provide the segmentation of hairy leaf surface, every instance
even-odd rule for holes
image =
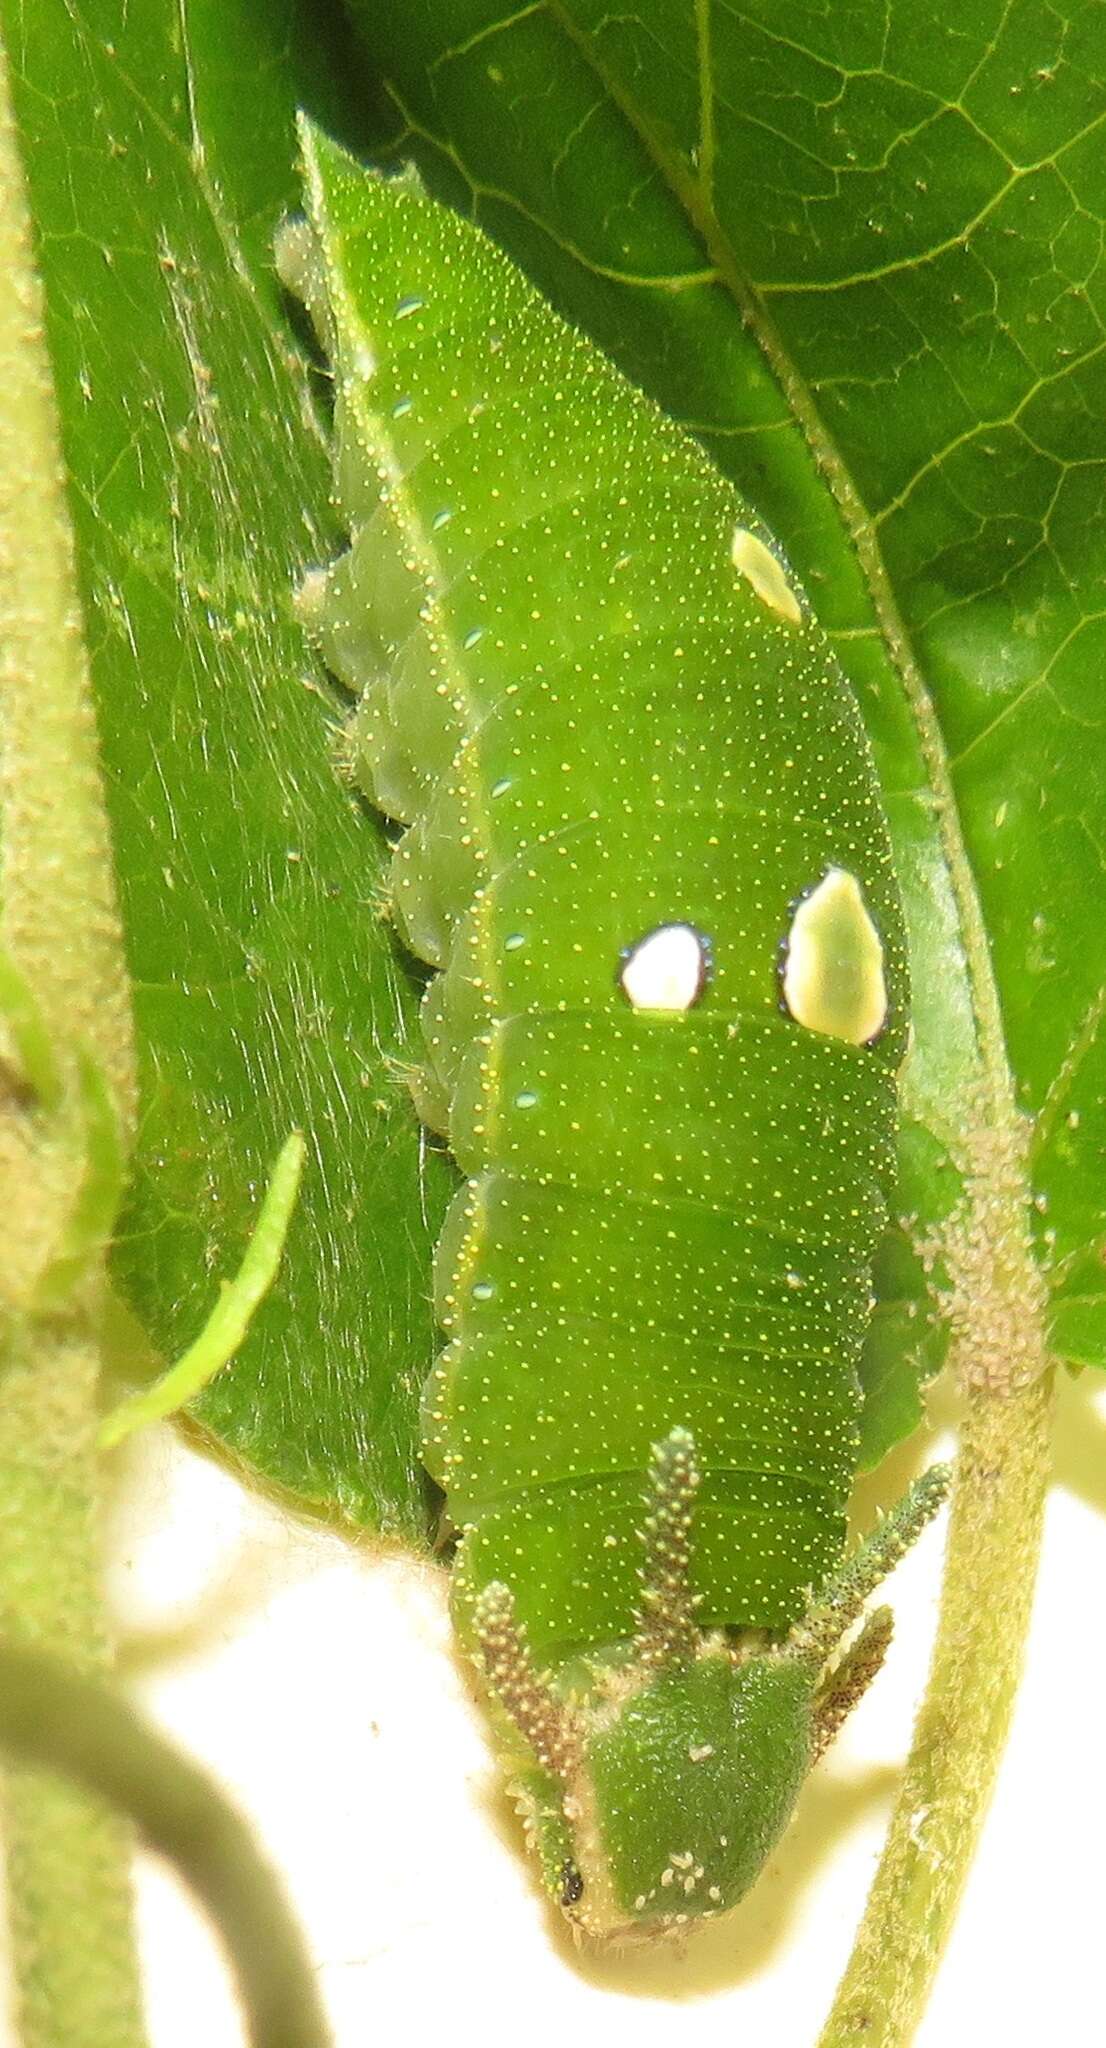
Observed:
[[[176,8],[4,6],[44,277],[141,1048],[143,1089],[136,1173],[116,1260],[116,1281],[156,1349],[169,1358],[197,1333],[221,1276],[236,1268],[278,1146],[294,1124],[308,1135],[308,1167],[281,1274],[238,1359],[201,1398],[201,1416],[235,1454],[295,1493],[418,1539],[426,1520],[414,1438],[418,1391],[432,1351],[428,1264],[452,1170],[424,1146],[388,1060],[402,1045],[414,995],[376,913],[375,886],[385,850],[378,829],[337,780],[329,754],[339,707],[321,702],[289,603],[295,573],[330,550],[326,445],[270,269],[273,226],[295,199],[294,108],[309,98],[331,125],[357,136],[339,95],[348,60],[316,8],[205,4]]]

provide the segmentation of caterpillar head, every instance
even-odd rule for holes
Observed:
[[[640,1629],[628,1652],[557,1677],[536,1671],[507,1588],[495,1581],[479,1594],[472,1613],[483,1669],[508,1731],[505,1761],[549,1892],[583,1933],[618,1942],[675,1933],[731,1909],[746,1894],[787,1825],[803,1780],[879,1668],[891,1637],[890,1610],[876,1609],[842,1655],[839,1647],[873,1588],[898,1560],[945,1497],[949,1474],[938,1466],[923,1477],[820,1593],[780,1647],[745,1655],[725,1635],[696,1629],[686,1570],[696,1474],[693,1445],[685,1432],[677,1431],[654,1453]]]
[[[579,1892],[566,1909],[588,1933],[611,1938],[665,1933],[728,1910],[747,1892],[788,1821],[813,1752],[811,1675],[796,1662],[759,1656],[737,1665],[725,1643],[716,1644],[686,1668],[659,1672],[605,1716],[600,1712],[563,1803],[572,1839],[571,1864],[579,1877]]]

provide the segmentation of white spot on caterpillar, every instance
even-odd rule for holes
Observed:
[[[881,941],[856,877],[844,869],[831,867],[817,886],[799,902],[787,938],[781,982],[784,1003],[796,1021],[817,1032],[861,1045],[872,1041],[885,1026],[888,1008]]]
[[[734,532],[731,551],[734,566],[747,580],[758,597],[773,610],[792,624],[801,624],[802,616],[800,604],[776,556],[763,541],[744,526],[738,525]]]
[[[633,1008],[675,1012],[688,1010],[700,999],[709,977],[711,965],[710,943],[695,927],[683,921],[656,927],[624,952],[618,980]]]
[[[418,295],[410,295],[400,299],[396,304],[394,317],[398,320],[406,318],[421,310],[424,304],[423,298]]]

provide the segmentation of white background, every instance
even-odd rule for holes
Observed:
[[[228,1787],[283,1872],[312,1949],[339,2048],[386,2041],[648,2048],[652,2045],[813,2048],[867,1890],[926,1665],[944,1532],[943,1518],[889,1583],[898,1628],[888,1667],[805,1792],[797,1821],[739,1913],[676,1950],[607,1958],[580,1951],[531,1887],[510,1814],[497,1796],[478,1718],[450,1649],[441,1578],[433,1566],[385,1556],[272,1508],[162,1427],[119,1454],[110,1534],[112,1598],[126,1636],[125,1670],[148,1712]],[[1101,1964],[1106,1807],[1101,1760],[1106,1674],[1101,1588],[1106,1562],[1106,1393],[1089,1374],[1063,1391],[1043,1568],[1025,1683],[990,1822],[918,2048],[1064,2043],[1064,2048],[1098,2048],[1106,2041],[1106,1992]],[[139,1896],[154,2048],[238,2048],[243,2038],[217,1948],[168,1873],[142,1858]],[[865,1515],[950,1442],[942,1426],[860,1497]],[[952,1414],[947,1397],[934,1406],[938,1425]]]

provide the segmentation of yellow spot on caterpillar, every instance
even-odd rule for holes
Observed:
[[[734,532],[731,552],[734,566],[747,579],[757,596],[774,611],[794,625],[801,623],[802,613],[798,600],[777,558],[767,545],[748,529],[738,524]]]
[[[325,600],[328,581],[328,571],[317,566],[306,569],[293,593],[293,604],[298,617],[305,627],[311,628],[319,619]]]
[[[788,936],[782,978],[782,996],[791,1015],[807,1028],[860,1045],[871,1041],[884,1027],[888,1010],[881,941],[855,875],[832,866],[818,885],[798,904]]]
[[[290,294],[306,303],[317,296],[322,281],[321,264],[315,234],[304,218],[288,217],[278,225],[274,238],[274,258],[277,274],[282,285]]]

